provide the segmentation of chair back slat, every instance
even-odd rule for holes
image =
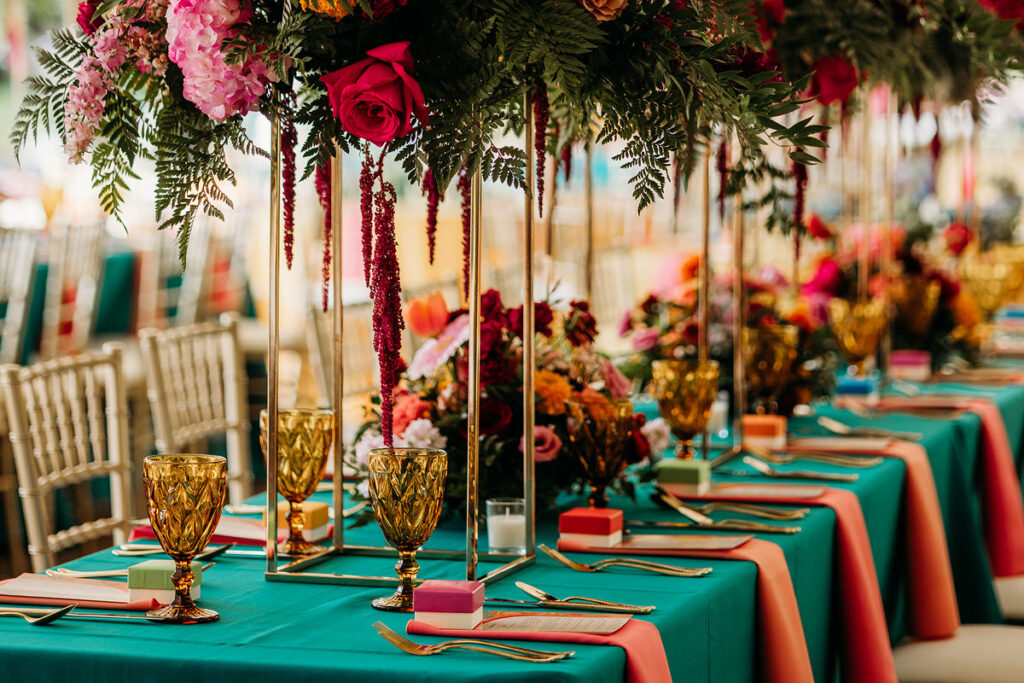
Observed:
[[[80,352],[86,348],[94,328],[103,268],[102,252],[105,241],[105,230],[101,224],[56,226],[51,233],[47,250],[48,269],[45,294],[40,354],[44,360]]]
[[[342,346],[343,396],[350,397],[378,391],[377,362],[373,347],[371,322],[372,304],[367,301],[344,307]],[[310,303],[308,310],[308,333],[311,361],[322,405],[333,404],[333,338],[331,313],[325,315],[316,304]]]
[[[26,367],[9,364],[0,367],[0,376],[29,542],[29,550],[34,570],[39,571],[54,564],[56,552],[113,533],[115,544],[123,541],[131,524],[130,463],[127,452],[128,426],[126,399],[121,363],[123,350],[117,345],[109,344],[100,352],[45,362]],[[67,529],[55,530],[51,504],[53,491],[89,482],[99,477],[110,477],[111,515],[97,519],[90,516]],[[92,498],[80,510],[92,511]]]
[[[229,494],[232,502],[240,502],[250,494],[252,479],[249,450],[246,376],[238,336],[236,314],[224,314],[219,322],[208,322],[167,330],[143,329],[139,335],[147,376],[147,391],[152,412],[157,450],[162,453],[185,452],[213,436],[226,435],[229,472]]]
[[[0,363],[16,363],[20,361],[24,346],[29,307],[28,302],[35,275],[35,258],[38,236],[36,231],[0,229],[0,303],[6,308],[0,322]]]

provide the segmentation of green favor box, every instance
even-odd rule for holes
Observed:
[[[171,577],[175,570],[175,564],[173,560],[165,559],[152,559],[131,566],[128,570],[128,589],[163,590],[174,590]],[[192,561],[192,571],[195,578],[192,586],[198,586],[202,584],[202,563],[198,561]]]
[[[666,458],[658,463],[656,471],[658,483],[676,495],[704,495],[711,489],[711,473],[710,462],[706,460],[687,460],[675,458]]]

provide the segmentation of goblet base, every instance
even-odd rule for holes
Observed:
[[[327,550],[323,546],[317,545],[300,538],[299,540],[291,539],[282,544],[278,544],[278,554],[291,557],[303,557],[322,553]]]
[[[165,623],[184,624],[205,623],[219,620],[219,614],[213,610],[200,608],[194,604],[189,605],[179,604],[172,604],[147,612],[145,616],[153,618],[160,619]]]
[[[392,595],[375,599],[370,604],[376,609],[384,611],[409,613],[413,612],[413,605],[411,593],[407,593],[400,589]]]

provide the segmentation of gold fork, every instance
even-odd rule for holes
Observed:
[[[460,649],[490,654],[520,661],[544,663],[556,661],[574,655],[574,651],[552,651],[528,649],[485,640],[467,639],[456,639],[430,645],[419,644],[406,638],[378,621],[373,624],[373,628],[389,642],[405,652],[420,656],[426,656],[440,653],[450,649]]]
[[[690,508],[707,515],[717,511],[731,512],[745,514],[750,516],[783,521],[789,521],[803,519],[809,512],[809,508],[782,509],[764,505],[723,501],[713,501],[698,505],[690,501],[686,503]]]
[[[634,558],[610,558],[588,564],[580,563],[541,543],[538,548],[552,558],[561,563],[577,571],[589,573],[598,572],[610,567],[629,567],[677,577],[699,577],[707,575],[713,570],[709,567],[701,568],[689,568],[651,562]]]
[[[798,460],[806,460],[846,467],[864,468],[873,467],[881,463],[883,459],[881,456],[862,456],[828,453],[809,452],[803,453],[775,453],[768,450],[755,447],[747,447],[748,451],[762,459],[774,464],[788,464]]]

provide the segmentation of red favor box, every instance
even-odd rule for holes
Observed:
[[[623,530],[623,512],[617,509],[603,508],[585,508],[579,507],[563,513],[559,516],[559,534],[581,534],[603,536],[608,536]]]

